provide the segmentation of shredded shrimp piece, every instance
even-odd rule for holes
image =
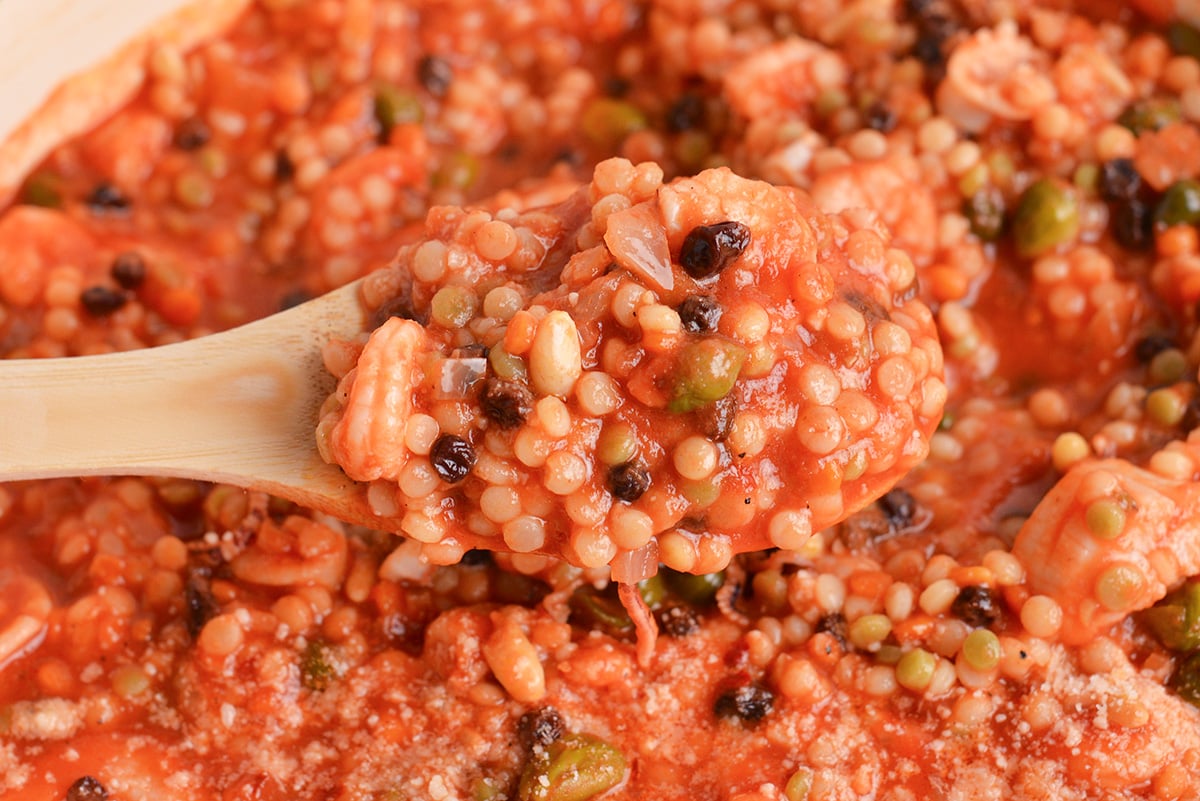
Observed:
[[[1119,459],[1096,460],[1076,465],[1047,494],[1019,532],[1012,553],[1026,566],[1029,590],[1055,599],[1063,611],[1061,639],[1068,644],[1085,643],[1131,614],[1160,600],[1177,581],[1200,572],[1200,435],[1193,435],[1186,443],[1174,441],[1151,459],[1149,471]]]
[[[637,639],[636,653],[639,665],[643,668],[648,668],[652,661],[658,636],[658,625],[636,584],[618,583],[618,596],[634,625]]]
[[[0,649],[0,670],[12,660],[37,647],[45,636],[52,602],[44,586],[38,580],[25,576],[17,576],[6,583],[6,594],[10,601],[6,604],[0,604]]]
[[[1048,76],[1049,68],[1045,55],[1027,38],[1018,34],[1014,24],[1002,23],[993,29],[983,28],[954,49],[947,64],[946,78],[938,88],[937,103],[940,112],[968,131],[975,132],[983,130],[992,120],[1017,121],[1029,119],[1037,109],[1052,101],[1056,95],[1055,87]]]

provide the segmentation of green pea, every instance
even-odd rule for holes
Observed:
[[[466,325],[476,314],[478,307],[478,299],[473,291],[464,287],[456,286],[444,286],[436,292],[431,301],[431,320],[444,328],[451,329],[460,328]]]
[[[1026,189],[1018,202],[1012,224],[1014,239],[1019,255],[1026,257],[1037,256],[1073,239],[1079,230],[1079,214],[1078,203],[1072,190],[1058,180],[1051,178],[1043,178]]]
[[[627,764],[622,752],[602,740],[585,734],[568,734],[533,754],[522,773],[517,792],[517,801],[588,801],[624,781]]]
[[[671,400],[668,405],[669,411],[677,413],[693,411],[728,395],[732,390],[746,358],[746,350],[732,342],[714,337],[691,343],[682,348],[677,364]]]
[[[931,682],[937,667],[938,659],[933,654],[921,648],[916,648],[907,652],[901,657],[896,666],[896,675],[897,683],[909,690],[916,692],[922,692],[927,689]]]
[[[980,628],[972,631],[965,639],[962,645],[962,654],[966,662],[971,668],[981,671],[988,671],[994,669],[998,664],[1004,652],[996,634],[987,629]]]
[[[1106,540],[1112,540],[1121,536],[1126,526],[1126,514],[1122,504],[1118,500],[1108,499],[1100,499],[1089,504],[1085,512],[1085,521],[1090,532],[1099,539]]]
[[[802,768],[795,771],[789,779],[784,790],[784,794],[787,801],[805,801],[808,797],[811,787],[812,771],[806,768]]]
[[[701,169],[712,151],[712,142],[708,133],[698,130],[689,130],[680,133],[675,145],[675,155],[682,168],[689,171],[697,171]]]
[[[882,641],[891,633],[892,627],[891,619],[887,615],[881,614],[869,614],[858,618],[850,625],[848,632],[848,639],[858,648],[864,650],[877,649]]]
[[[302,684],[307,688],[316,692],[322,691],[328,688],[331,683],[340,676],[334,660],[332,651],[327,644],[317,640],[312,640],[308,644],[302,657],[300,666]]]
[[[679,598],[693,606],[700,607],[714,603],[717,591],[722,587],[725,581],[725,572],[720,572],[696,575],[663,568],[660,573],[671,592]]]
[[[467,153],[459,152],[451,155],[439,166],[432,179],[433,186],[465,190],[469,188],[477,181],[480,170],[480,162],[476,157]]]
[[[662,576],[656,573],[656,575],[638,582],[639,593],[650,609],[655,610],[661,608],[667,597],[668,592]]]
[[[1189,56],[1200,60],[1200,31],[1184,22],[1174,22],[1167,27],[1166,38],[1173,52],[1180,55]]]
[[[605,464],[610,466],[624,464],[632,460],[638,451],[638,442],[636,434],[632,426],[624,422],[613,422],[605,425],[598,438],[596,450],[598,459]]]
[[[63,203],[62,193],[60,188],[61,180],[58,176],[47,172],[39,172],[31,176],[22,187],[21,196],[21,202],[25,204],[49,208],[61,208]]]
[[[1172,384],[1182,379],[1189,370],[1189,365],[1186,355],[1177,348],[1167,348],[1154,356],[1148,367],[1148,376],[1151,384],[1158,385]]]
[[[1200,652],[1195,652],[1180,662],[1170,680],[1170,685],[1183,699],[1196,706],[1200,706]]]
[[[1185,224],[1191,225],[1200,222],[1200,182],[1189,179],[1182,179],[1172,184],[1163,195],[1155,210],[1155,220],[1166,226]]]
[[[584,109],[580,118],[581,131],[591,143],[606,150],[615,150],[630,134],[647,128],[648,122],[643,112],[635,106],[625,101],[613,98],[602,97],[592,100]]]
[[[506,797],[503,787],[495,779],[487,778],[482,778],[473,783],[471,796],[473,801],[500,801]]]
[[[1142,613],[1139,618],[1165,647],[1173,651],[1186,652],[1200,649],[1200,579],[1193,579],[1168,595],[1154,606]]]
[[[633,631],[633,623],[615,593],[600,591],[588,583],[576,589],[569,598],[570,617],[571,621],[588,629],[598,629],[615,636]]]
[[[176,198],[182,205],[191,209],[203,209],[211,206],[215,198],[215,187],[211,179],[204,173],[192,170],[185,170],[176,177],[174,184],[174,193]]]
[[[1119,116],[1117,122],[1138,135],[1144,132],[1159,130],[1181,119],[1181,113],[1178,101],[1171,98],[1147,98],[1133,103]]]
[[[403,90],[391,84],[382,84],[377,86],[374,101],[374,116],[379,126],[381,139],[386,139],[394,128],[400,125],[421,123],[424,116],[424,109],[419,99],[414,93]]]
[[[1098,165],[1089,161],[1078,166],[1074,172],[1072,177],[1072,181],[1075,186],[1081,190],[1088,192],[1094,191],[1097,187],[1099,180],[1100,171]]]
[[[504,350],[502,343],[498,343],[489,350],[488,357],[490,367],[497,376],[503,379],[527,383],[528,377],[527,365],[522,357],[511,354]]]
[[[1182,420],[1187,410],[1187,403],[1178,391],[1169,387],[1155,390],[1149,393],[1145,402],[1145,410],[1148,418],[1159,425],[1167,427],[1177,426]]]
[[[969,224],[972,233],[981,240],[987,242],[995,241],[1001,234],[1004,223],[1005,206],[1003,197],[999,191],[992,187],[988,187],[974,193],[963,202],[962,212]]]

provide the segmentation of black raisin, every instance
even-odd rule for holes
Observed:
[[[1152,246],[1154,241],[1154,217],[1152,205],[1137,199],[1132,199],[1114,204],[1111,216],[1111,231],[1117,242],[1127,249],[1136,251],[1145,250]]]
[[[817,621],[814,631],[828,633],[835,638],[843,650],[847,649],[848,637],[848,625],[844,616],[840,613],[834,612],[823,616]]]
[[[751,232],[744,224],[734,221],[726,221],[710,225],[697,226],[686,237],[681,248],[680,263],[684,270],[695,279],[703,279],[716,275],[734,262],[751,242]]]
[[[633,502],[639,499],[650,487],[651,479],[649,472],[643,467],[633,462],[627,462],[610,468],[608,478],[610,491],[617,499],[628,502]]]
[[[96,186],[87,198],[87,204],[95,211],[126,211],[131,204],[119,188],[108,182],[102,182]]]
[[[672,132],[677,133],[704,127],[706,111],[703,97],[697,94],[688,92],[676,99],[667,110],[665,120],[667,129]]]
[[[87,313],[95,317],[102,317],[112,314],[124,306],[127,301],[125,294],[110,287],[99,285],[84,289],[80,296],[80,301]]]
[[[731,432],[738,405],[731,394],[703,407],[697,412],[700,432],[706,437],[716,442],[722,442],[726,440]]]
[[[476,460],[476,454],[472,445],[467,440],[455,435],[445,434],[440,436],[434,441],[429,454],[432,466],[439,476],[448,483],[458,483],[468,475]]]
[[[274,166],[274,176],[277,183],[283,183],[291,180],[295,174],[295,165],[291,158],[285,149],[281,149],[276,154]]]
[[[1103,199],[1110,202],[1131,200],[1137,198],[1143,189],[1143,181],[1130,158],[1116,158],[1102,163],[1098,186],[1099,193]]]
[[[472,549],[465,552],[459,561],[461,565],[469,567],[484,567],[492,565],[494,562],[491,551],[483,549]]]
[[[864,114],[864,122],[870,128],[883,133],[889,133],[894,129],[897,123],[897,117],[894,111],[882,101],[875,101],[866,110]]]
[[[659,614],[659,622],[665,634],[672,637],[683,637],[691,635],[700,630],[700,623],[697,613],[688,606],[669,606]]]
[[[68,789],[66,796],[66,801],[106,801],[109,797],[107,789],[96,779],[91,776],[83,776],[75,781]]]
[[[1176,347],[1171,338],[1161,334],[1150,334],[1137,341],[1134,347],[1134,356],[1140,364],[1149,364],[1160,352]]]
[[[545,706],[524,714],[518,719],[517,729],[520,740],[526,749],[531,749],[535,746],[547,746],[556,741],[562,736],[565,730],[565,722],[560,712],[552,706]]]
[[[427,322],[427,317],[416,312],[409,293],[406,291],[386,302],[374,311],[370,319],[370,325],[372,329],[377,328],[393,317],[417,321],[423,325]]]
[[[714,706],[715,715],[724,718],[735,718],[750,722],[762,720],[774,707],[774,695],[770,690],[760,685],[751,683],[727,690],[717,697]]]
[[[684,329],[693,333],[706,333],[716,329],[722,314],[722,308],[715,298],[709,295],[698,294],[687,297],[678,308],[678,313]]]
[[[294,289],[285,293],[281,298],[279,302],[279,311],[285,311],[300,305],[312,299],[312,294],[303,289]]]
[[[490,378],[485,382],[480,399],[481,409],[487,418],[501,428],[510,429],[521,425],[532,410],[533,402],[532,392],[522,383],[496,378]]]
[[[985,586],[969,585],[960,590],[951,605],[951,613],[972,627],[988,626],[1000,619],[1001,611],[995,591]]]
[[[198,637],[205,624],[217,614],[219,608],[216,601],[208,587],[207,581],[199,576],[193,575],[186,584],[184,597],[186,610],[185,621],[189,635],[194,639]]]
[[[123,288],[129,290],[137,289],[144,282],[147,272],[146,262],[138,251],[125,251],[115,257],[110,267],[110,274],[114,281]]]
[[[201,148],[211,140],[212,132],[209,126],[200,117],[191,117],[181,122],[176,129],[174,136],[174,143],[178,148],[189,151]]]
[[[612,75],[605,78],[603,82],[603,86],[604,92],[607,96],[615,98],[621,98],[628,94],[632,87],[632,82],[628,79],[621,76]]]
[[[918,36],[912,50],[912,56],[927,67],[933,68],[940,67],[944,64],[945,58],[943,51],[943,39],[938,34],[923,31]]]
[[[1200,426],[1200,396],[1193,395],[1190,399],[1185,407],[1184,413],[1180,423],[1181,430],[1185,432],[1190,432]]]
[[[914,497],[907,491],[901,488],[894,488],[881,497],[878,502],[881,509],[887,517],[890,524],[896,528],[904,528],[913,522],[917,508],[917,503]]]
[[[436,97],[442,97],[446,95],[453,80],[453,71],[448,61],[433,55],[427,55],[420,60],[417,66],[417,76],[422,86],[432,95]]]

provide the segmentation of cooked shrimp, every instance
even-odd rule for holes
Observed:
[[[1145,14],[1161,24],[1177,19],[1181,19],[1194,25],[1200,25],[1200,0],[1133,0],[1132,5]]]
[[[809,108],[822,90],[839,87],[847,83],[848,71],[840,55],[814,42],[792,38],[765,48],[733,67],[724,79],[724,94],[734,111],[749,120],[790,114],[799,115]]]
[[[915,164],[899,157],[892,157],[881,161],[853,163],[824,172],[816,178],[810,193],[820,209],[830,214],[856,208],[866,208],[876,211],[891,231],[896,245],[905,250],[920,264],[931,257],[937,242],[938,218],[932,192],[920,182]]]
[[[1030,119],[1035,111],[1056,98],[1056,88],[1048,77],[1049,67],[1046,56],[1027,38],[1018,34],[1016,27],[1010,23],[1003,23],[993,28],[982,28],[954,49],[947,64],[946,77],[937,90],[937,104],[940,112],[968,131],[981,131],[995,119],[1003,121],[1018,121]]]
[[[1019,532],[1012,552],[1027,569],[1029,590],[1055,599],[1064,612],[1060,638],[1071,645],[1086,642],[1138,610],[1152,606],[1183,578],[1200,572],[1200,434],[1194,433],[1186,442],[1174,441],[1152,457],[1147,470],[1117,458],[1084,462],[1069,471],[1043,499]]]

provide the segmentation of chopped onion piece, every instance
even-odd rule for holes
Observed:
[[[663,224],[649,204],[639,204],[627,209],[614,213],[607,218],[607,228],[604,238],[605,243],[620,266],[643,278],[659,291],[669,291],[673,289],[673,275],[669,249]]]
[[[634,584],[656,575],[658,568],[658,545],[656,540],[652,540],[637,550],[620,552],[611,562],[611,578],[620,583]]]
[[[435,393],[439,399],[461,399],[467,395],[472,385],[484,375],[487,367],[487,359],[479,357],[469,358],[448,358],[441,361],[436,368]]]

